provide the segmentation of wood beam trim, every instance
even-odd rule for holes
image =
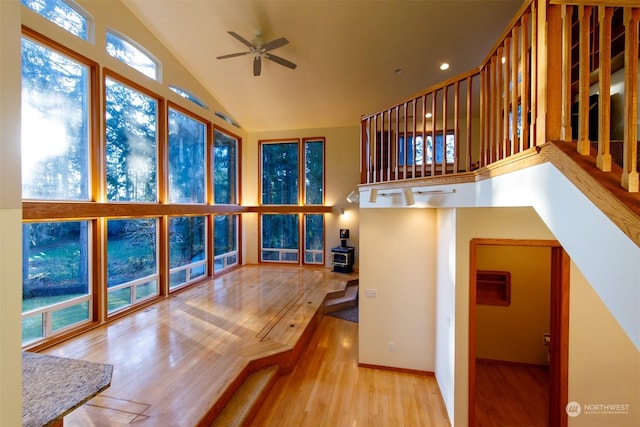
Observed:
[[[192,205],[174,204],[170,205],[158,204],[101,203],[89,202],[59,202],[23,201],[23,221],[36,221],[70,219],[79,219],[109,217],[136,217],[163,216],[225,214],[238,214],[251,212],[264,213],[330,213],[334,210],[332,206],[300,206],[296,205],[290,206],[249,206],[227,205]]]

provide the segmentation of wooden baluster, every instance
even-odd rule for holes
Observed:
[[[481,75],[480,102],[480,119],[481,133],[480,150],[479,167],[484,167],[487,163],[487,154],[488,150],[487,148],[490,131],[489,120],[490,116],[489,111],[488,92],[489,94],[489,65],[487,64],[482,68]]]
[[[361,184],[370,183],[370,139],[369,132],[370,122],[370,118],[367,118],[361,121]]]
[[[467,81],[466,114],[466,148],[465,171],[470,173],[472,165],[472,155],[471,151],[472,145],[472,110],[473,105],[472,102],[472,85],[473,77],[469,76],[466,80]]]
[[[399,163],[399,150],[400,144],[399,139],[400,135],[399,128],[399,108],[396,104],[395,109],[395,119],[393,128],[395,136],[394,135],[395,145],[394,149],[395,155],[394,154],[395,159],[394,172],[395,180],[399,179],[398,175]]]
[[[590,29],[591,7],[585,6],[578,6],[579,32],[579,64],[578,121],[578,132],[577,151],[584,156],[590,154],[589,126],[589,111],[590,63],[589,59],[590,45]]]
[[[518,109],[519,101],[518,97],[519,91],[518,73],[519,67],[519,40],[520,26],[518,22],[512,30],[511,59],[511,108],[512,114],[510,128],[511,126],[510,154],[514,154],[519,151],[519,147],[518,143],[519,135],[518,128],[519,124],[518,119]]]
[[[379,137],[378,128],[379,128],[378,123],[378,114],[375,114],[373,122],[373,138],[372,151],[373,157],[372,161],[373,173],[373,182],[378,182],[379,177],[377,168],[379,155],[378,154],[379,143],[378,141]]]
[[[529,46],[529,20],[534,18],[532,14],[525,12],[522,16],[522,27],[520,43],[520,51],[522,56],[520,68],[521,69],[520,96],[520,133],[520,151],[524,150],[532,146],[528,135],[532,135],[530,126],[534,126],[532,117],[534,109],[530,104],[531,98],[531,88],[532,84],[531,77],[531,70],[535,69],[531,64],[532,55],[534,58],[536,50],[534,45]]]
[[[625,117],[623,155],[623,171],[621,181],[622,187],[626,189],[630,192],[639,192],[639,180],[637,156],[638,142],[638,59],[639,55],[638,48],[639,35],[638,28],[638,24],[640,21],[640,8],[633,8],[625,7],[624,12],[625,38],[625,69],[624,73],[625,77],[625,92],[624,105]]]
[[[386,110],[387,120],[387,135],[385,144],[387,149],[386,168],[386,179],[391,181],[392,153],[392,149],[393,141],[392,143],[391,122],[391,109]]]
[[[502,103],[501,112],[501,119],[502,123],[500,140],[499,141],[501,145],[501,155],[503,159],[507,157],[512,153],[508,150],[510,135],[509,128],[510,118],[509,120],[510,102],[509,90],[510,78],[510,60],[511,36],[506,36],[504,42],[504,48],[499,56],[500,72],[502,78],[501,99]]]
[[[562,107],[561,130],[561,137],[562,141],[568,142],[572,141],[571,108],[572,99],[571,98],[571,67],[572,21],[574,6],[562,5],[562,24],[563,28],[562,35]]]
[[[454,174],[458,173],[459,149],[460,144],[459,133],[459,128],[460,124],[459,121],[460,107],[459,103],[460,93],[460,82],[456,81],[454,84],[454,148],[453,171]]]
[[[427,94],[425,93],[422,97],[422,140],[422,161],[420,167],[420,175],[423,179],[425,176],[425,167],[427,151]]]
[[[417,99],[414,98],[411,102],[412,102],[412,113],[413,117],[412,124],[412,139],[411,137],[412,143],[412,178],[416,178],[416,172],[415,174],[416,169],[417,147],[416,128],[417,112]]]
[[[530,78],[530,84],[528,89],[530,102],[531,102],[529,129],[529,146],[525,148],[530,148],[537,145],[537,131],[536,133],[538,116],[537,94],[538,86],[538,1],[533,1],[531,5],[531,39]]]
[[[407,173],[408,151],[408,147],[409,147],[407,131],[408,126],[407,109],[407,105],[406,101],[403,105],[403,114],[404,112],[403,121],[403,148],[404,152],[403,157],[404,157],[403,162],[403,176],[402,174],[403,179],[407,179]]]
[[[442,111],[443,109],[442,118],[442,148],[441,146],[442,154],[442,161],[441,166],[442,168],[441,173],[442,175],[446,174],[447,163],[446,160],[446,145],[447,125],[448,103],[448,86],[443,87]],[[435,145],[435,139],[434,142]]]
[[[432,119],[431,136],[431,154],[430,175],[433,176],[435,175],[435,166],[436,162],[435,149],[435,145],[437,121],[437,95],[438,91],[437,90],[432,93],[432,116],[431,121]]]
[[[490,121],[489,159],[489,163],[492,163],[498,159],[497,145],[498,141],[499,117],[498,113],[499,105],[498,98],[499,100],[498,68],[495,54],[491,59],[490,64],[491,75],[490,82],[490,112],[491,116]]]
[[[611,22],[613,14],[613,8],[603,6],[599,6],[598,12],[599,26],[599,68],[598,72],[599,78],[598,143],[598,153],[596,161],[597,167],[601,170],[607,172],[611,171],[610,132],[611,127],[610,120],[610,108],[611,64]]]

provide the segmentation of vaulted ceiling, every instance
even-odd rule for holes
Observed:
[[[275,0],[268,1],[222,0],[124,0],[125,4],[173,53],[225,108],[228,114],[247,132],[289,129],[321,128],[358,125],[361,116],[401,100],[430,86],[480,65],[522,4],[522,0]],[[294,71],[264,58],[260,77],[253,76],[253,55],[246,55],[220,60],[218,56],[248,50],[241,42],[229,35],[227,31],[233,31],[250,41],[260,32],[265,43],[284,36],[290,43],[270,52],[298,65]],[[438,68],[443,61],[451,64],[445,72]]]

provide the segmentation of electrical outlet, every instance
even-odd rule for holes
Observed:
[[[369,298],[376,298],[377,296],[377,289],[371,289],[369,288],[365,290],[365,296]]]
[[[393,352],[395,349],[395,344],[393,342],[389,342],[388,345],[388,350],[389,352]]]

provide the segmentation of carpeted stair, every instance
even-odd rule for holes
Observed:
[[[349,308],[355,307],[357,305],[358,297],[358,291],[359,287],[356,281],[356,284],[350,285],[345,289],[344,294],[328,298],[327,299],[324,304],[324,308],[323,309],[324,313],[329,313],[342,310]]]
[[[257,409],[257,405],[266,395],[271,386],[277,378],[278,368],[276,364],[254,372],[249,375],[236,392],[211,425],[211,427],[231,427],[242,426],[248,421],[253,411]]]

